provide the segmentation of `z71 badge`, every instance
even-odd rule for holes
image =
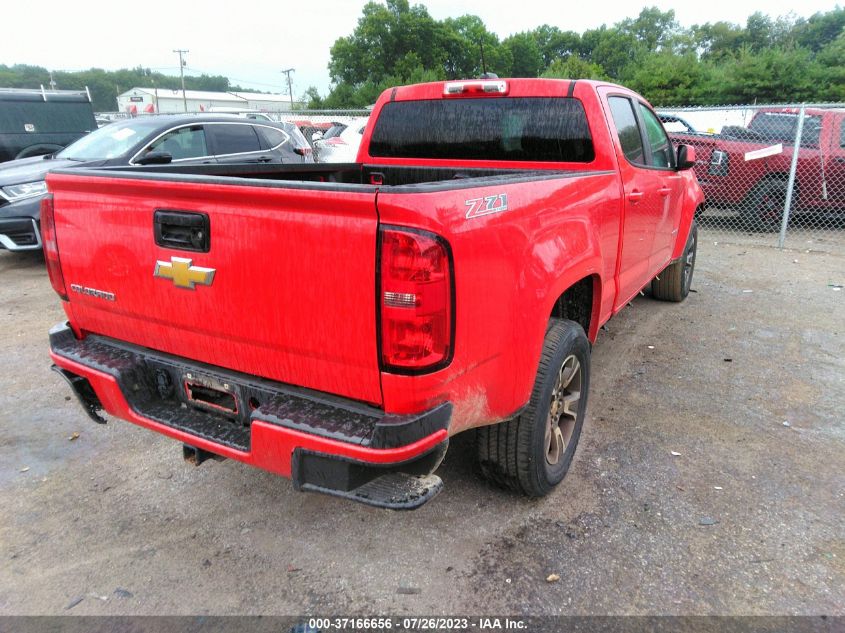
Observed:
[[[506,211],[508,208],[508,201],[507,194],[502,193],[481,198],[466,200],[465,204],[468,208],[466,215],[466,219],[470,219],[476,217]]]

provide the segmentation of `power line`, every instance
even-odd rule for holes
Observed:
[[[231,81],[247,84],[271,88],[278,90],[278,84],[269,84],[241,78],[234,77],[227,75],[222,75],[205,70],[186,66],[186,69],[190,71],[213,76],[224,76]]]

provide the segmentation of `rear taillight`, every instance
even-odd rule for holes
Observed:
[[[448,246],[443,239],[431,233],[405,228],[385,227],[380,230],[380,277],[379,300],[381,320],[381,352],[383,369],[399,373],[416,373],[438,369],[450,361],[453,349],[453,307],[451,259]]]
[[[295,147],[294,152],[299,155],[305,157],[311,155],[312,151],[312,147]]]
[[[56,235],[54,214],[53,195],[47,194],[42,198],[40,211],[41,221],[41,236],[48,275],[54,289],[63,300],[67,301],[68,297],[62,272]]]

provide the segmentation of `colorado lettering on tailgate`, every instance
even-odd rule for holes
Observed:
[[[436,471],[454,434],[475,430],[479,471],[492,482],[535,497],[551,493],[569,470],[584,425],[590,381],[590,349],[602,325],[648,284],[658,300],[682,301],[690,291],[697,249],[695,213],[704,200],[692,170],[696,151],[687,144],[674,148],[649,104],[633,91],[604,82],[542,79],[471,79],[397,87],[381,95],[367,122],[355,164],[241,164],[171,165],[50,173],[40,216],[48,273],[68,318],[50,331],[51,359],[93,420],[104,422],[102,411],[180,441],[187,461],[198,465],[212,457],[233,459],[291,478],[295,488],[391,509],[414,509],[434,498],[444,486]],[[110,253],[110,266],[92,266],[89,253]],[[472,221],[496,213],[495,221]]]

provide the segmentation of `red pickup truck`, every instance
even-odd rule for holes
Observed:
[[[689,134],[670,134],[674,141],[695,147],[700,160],[695,169],[708,206],[737,209],[745,227],[754,230],[776,230],[781,226],[800,110],[793,108],[764,108],[755,113],[747,128],[731,126],[717,135]],[[824,213],[845,211],[845,110],[807,108],[798,156],[792,214],[811,212]],[[767,149],[771,147],[771,154],[760,157]]]
[[[69,320],[50,331],[52,360],[91,416],[102,423],[101,410],[183,442],[186,458],[198,463],[211,456],[228,457],[289,477],[297,489],[323,492],[386,508],[414,508],[432,498],[443,485],[434,473],[453,434],[477,428],[479,467],[489,479],[532,496],[546,495],[563,477],[572,459],[586,413],[591,343],[604,323],[649,283],[657,299],[680,301],[687,295],[694,267],[697,235],[693,218],[704,199],[692,171],[694,149],[674,148],[650,106],[637,94],[618,86],[587,81],[500,79],[440,82],[394,88],[380,96],[365,132],[356,163],[327,165],[237,165],[159,166],[51,174],[42,212],[43,241],[50,278]]]

